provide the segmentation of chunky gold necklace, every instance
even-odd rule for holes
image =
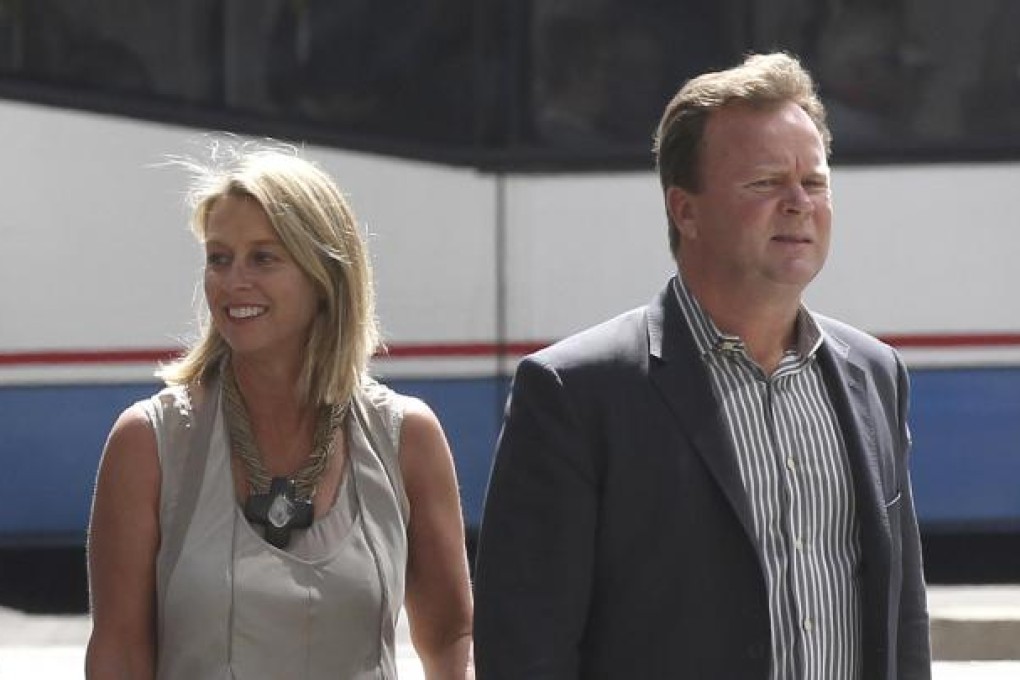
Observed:
[[[290,529],[310,526],[313,515],[312,498],[319,482],[335,452],[332,442],[342,423],[347,410],[345,406],[322,404],[318,410],[312,452],[307,462],[293,477],[270,477],[266,471],[263,457],[254,438],[247,409],[240,394],[230,362],[225,365],[223,379],[224,411],[232,450],[243,463],[248,481],[249,492],[244,511],[249,521],[265,525],[267,541],[278,547],[285,547],[289,541]]]

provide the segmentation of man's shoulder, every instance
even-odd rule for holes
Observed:
[[[837,345],[837,351],[849,351],[863,356],[869,360],[884,364],[896,361],[896,351],[885,342],[868,333],[845,322],[812,311],[812,316],[827,339]]]
[[[622,361],[632,361],[647,356],[648,339],[647,306],[642,306],[628,311],[571,335],[525,358],[556,369],[567,369],[575,367],[610,364]]]

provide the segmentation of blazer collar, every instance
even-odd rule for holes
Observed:
[[[726,435],[721,413],[713,391],[708,371],[703,362],[690,329],[679,306],[671,280],[648,306],[649,378],[679,423],[681,429],[722,490],[751,540],[754,536],[750,507],[740,476],[735,453]]]
[[[749,537],[754,540],[750,506],[740,476],[735,453],[726,435],[721,412],[713,391],[709,375],[675,295],[672,279],[648,306],[649,378],[677,420],[681,429],[722,490]],[[841,426],[854,481],[863,546],[870,560],[877,560],[875,573],[885,573],[890,552],[889,543],[890,529],[881,483],[881,473],[868,375],[847,343],[830,332],[824,317],[815,316],[825,337],[817,351],[824,378]]]

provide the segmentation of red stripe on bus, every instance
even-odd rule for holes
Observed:
[[[182,355],[182,349],[155,348],[149,349],[115,350],[53,350],[12,352],[0,353],[0,366],[29,365],[106,364],[151,363],[174,360]],[[536,351],[551,343],[512,342],[501,345],[496,343],[405,343],[388,345],[376,355],[383,358],[456,358],[493,357],[503,355],[522,355]]]
[[[0,352],[0,366],[153,363],[173,360],[181,355],[182,349],[164,348],[120,350],[57,350]],[[484,342],[468,343],[396,343],[388,346],[378,355],[382,358],[405,359],[450,358],[478,358],[525,355],[547,346],[552,342],[535,342],[518,341],[500,344]],[[979,334],[897,334],[880,336],[885,342],[902,349],[959,349],[1020,347],[1020,333],[983,333]]]
[[[503,355],[521,355],[528,354],[548,346],[552,342],[511,342],[502,344],[496,343],[438,343],[424,344],[404,343],[387,346],[378,356],[396,358],[483,357],[491,357]]]
[[[12,352],[0,353],[0,365],[49,365],[82,364],[148,363],[172,360],[182,355],[180,349],[134,349],[131,350],[59,350]]]
[[[986,333],[984,334],[893,334],[880,336],[882,340],[897,348],[982,348],[1020,346],[1020,333]]]

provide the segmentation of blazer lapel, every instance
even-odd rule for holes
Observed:
[[[707,370],[700,356],[688,325],[679,306],[671,281],[648,307],[649,361],[649,378],[679,422],[681,428],[724,493],[748,536],[753,542],[754,534],[749,503],[740,476],[735,453],[725,434],[724,426]]]
[[[868,374],[854,361],[848,346],[828,333],[819,351],[819,356],[828,390],[842,428],[853,478],[862,545],[866,562],[877,562],[869,572],[887,575],[890,556],[890,523],[884,504],[884,494],[882,488],[882,473],[876,436],[873,410],[870,404]]]

